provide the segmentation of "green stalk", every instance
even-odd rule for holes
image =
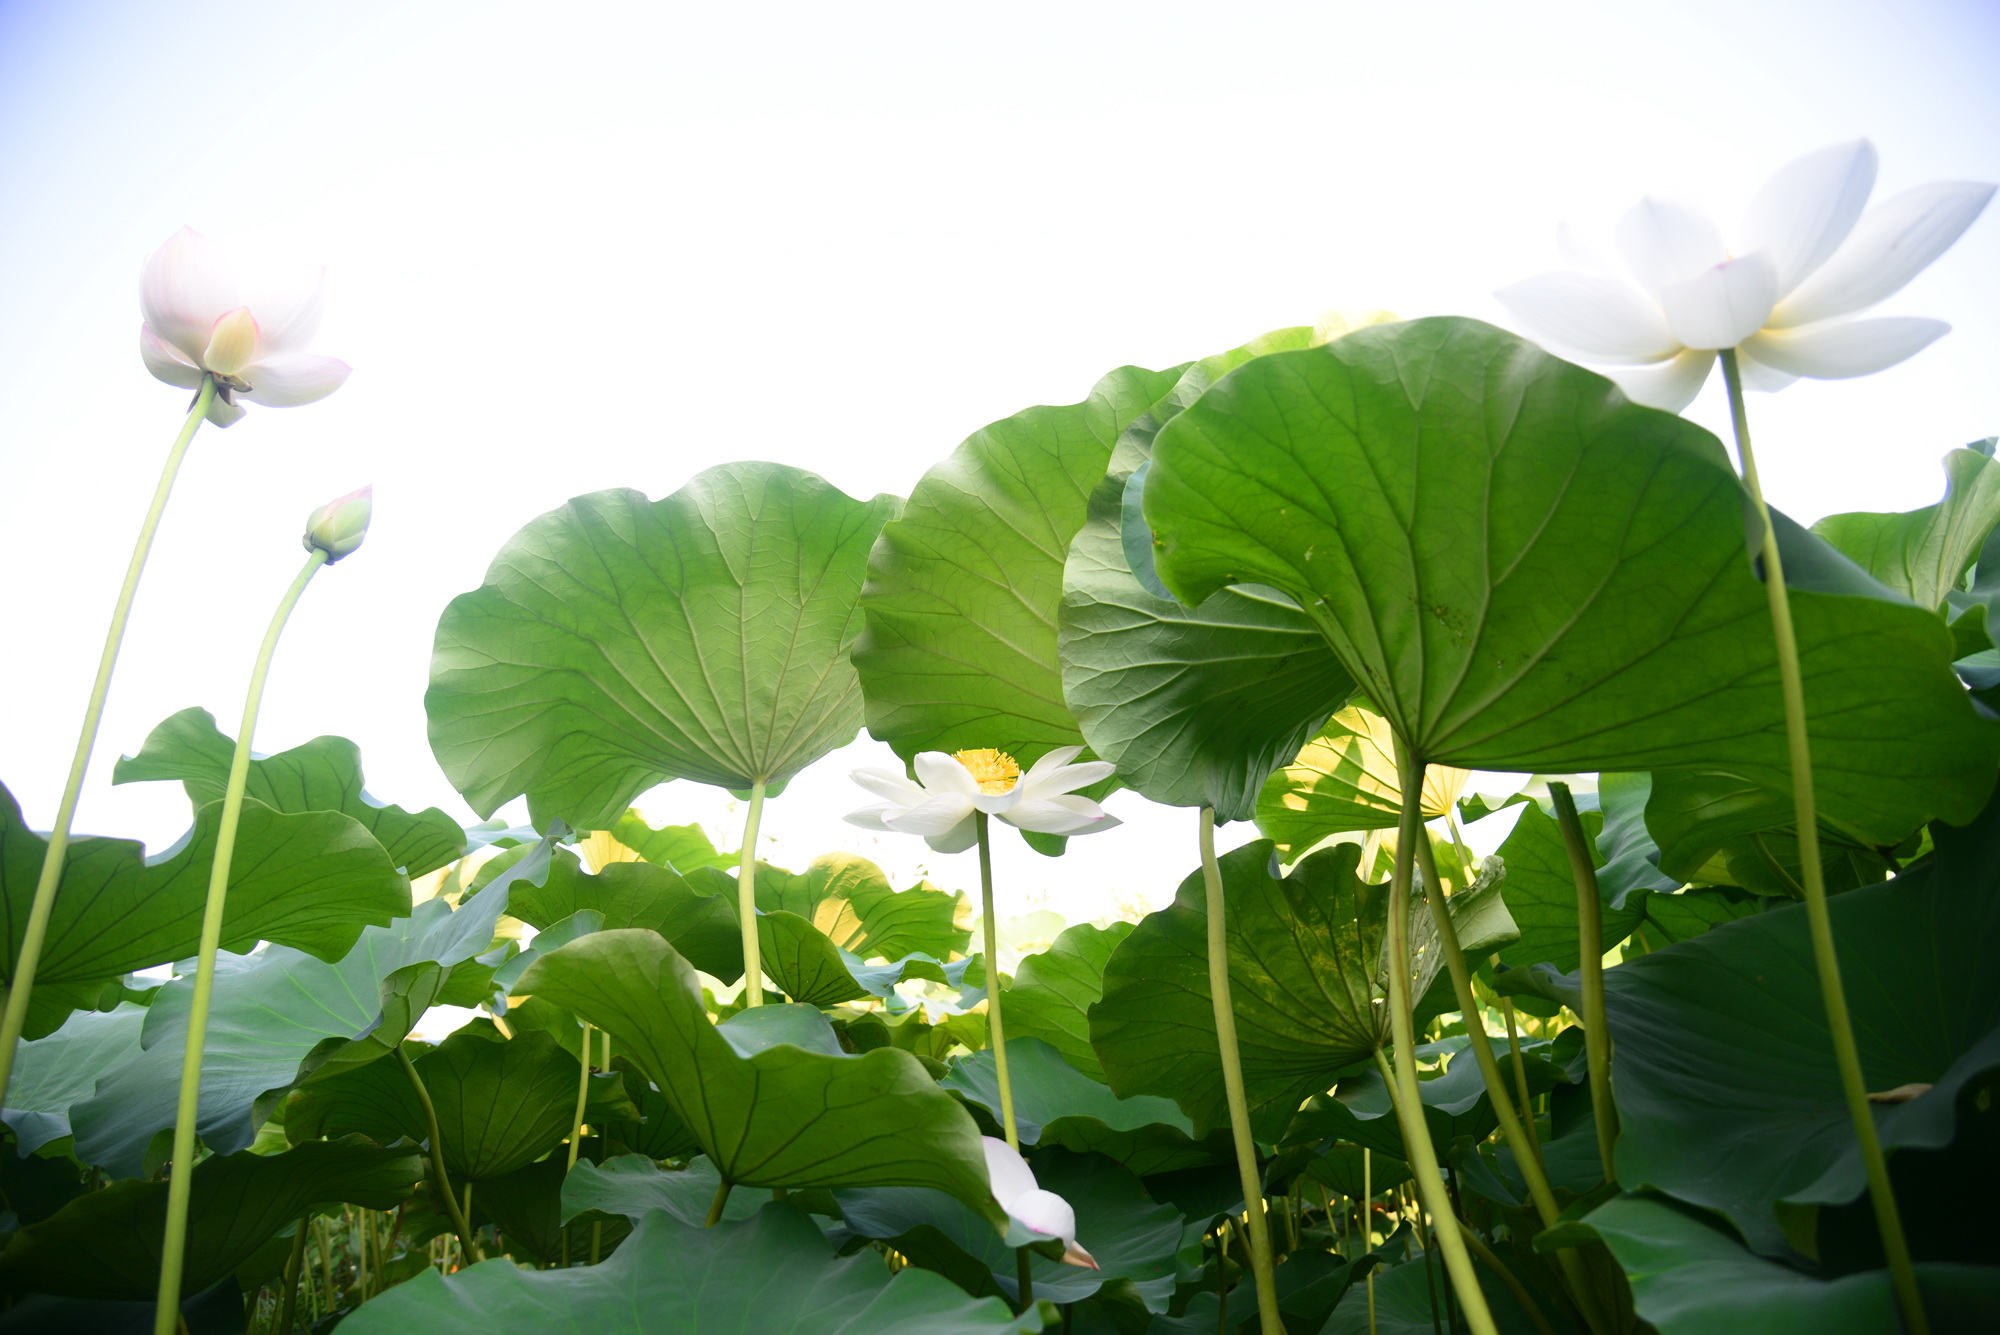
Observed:
[[[1362,1205],[1362,1243],[1365,1251],[1372,1251],[1374,1247],[1372,1213],[1373,1194],[1372,1189],[1372,1151],[1364,1146],[1364,1199]],[[1366,1277],[1366,1288],[1369,1335],[1376,1335],[1376,1307],[1374,1277],[1375,1267],[1371,1267]]]
[[[1200,814],[1200,851],[1206,896],[1208,973],[1231,1131],[1245,1206],[1253,1278],[1258,1296],[1260,1328],[1264,1335],[1284,1335],[1278,1306],[1271,1246],[1250,1120],[1230,989],[1225,893],[1214,847],[1214,809],[1204,806]]]
[[[458,1196],[454,1193],[443,1157],[441,1131],[432,1100],[424,1083],[404,1048],[398,1044],[397,1055],[407,1076],[415,1091],[426,1120],[432,1167],[437,1189],[460,1241],[463,1258],[461,1265],[470,1264],[479,1257],[469,1219],[470,1184],[467,1185],[467,1204],[461,1208]]]
[[[1389,1086],[1422,1201],[1434,1218],[1451,1216],[1448,1198],[1438,1167],[1437,1153],[1421,1110],[1416,1070],[1414,1028],[1410,993],[1409,904],[1415,847],[1428,839],[1422,822],[1420,789],[1405,782],[1387,914],[1388,999],[1395,1061],[1393,1072],[1377,1050],[1375,1055]],[[1473,1335],[1497,1335],[1497,1329],[1473,1269],[1470,1255],[1456,1230],[1443,1230],[1438,1240],[1450,1279],[1457,1290]],[[1410,755],[1405,766],[1421,774],[1421,760]]]
[[[1025,1246],[1016,1249],[1017,1259],[1017,1282],[1019,1290],[1019,1312],[1027,1313],[1033,1306],[1033,1287],[1030,1250]]]
[[[1568,784],[1553,781],[1549,786],[1568,855],[1578,898],[1578,938],[1585,1045],[1597,1140],[1606,1181],[1616,1182],[1614,1153],[1618,1131],[1617,1113],[1610,1082],[1611,1042],[1605,1008],[1602,958],[1604,951],[1600,896],[1590,851]]]
[[[1500,998],[1502,1013],[1507,1027],[1511,1067],[1519,1097],[1523,1122],[1531,1143],[1535,1144],[1537,1159],[1540,1155],[1533,1111],[1533,1099],[1527,1080],[1524,1060],[1521,1052],[1517,1016],[1510,997],[1504,995]]]
[[[155,1322],[155,1335],[172,1335],[179,1309],[205,1036],[235,840],[248,777],[252,739],[267,677],[283,628],[311,578],[328,559],[326,551],[314,549],[282,597],[262,642],[250,681],[229,774],[208,887],[181,1074]]]
[[[1720,355],[1745,486],[1751,495],[1761,524],[1761,551],[1785,711],[1793,795],[1810,938],[1843,1093],[1869,1181],[1871,1203],[1899,1305],[1911,1335],[1929,1335],[1929,1327],[1867,1091],[1846,999],[1828,909],[1822,866],[1800,661],[1778,544],[1758,477],[1735,349],[1724,349]]]
[[[730,1180],[725,1178],[720,1181],[705,1221],[704,1227],[713,1227],[722,1219],[725,1207],[733,1186]]]
[[[0,1015],[0,1107],[4,1100],[54,902],[62,875],[73,820],[131,609],[153,540],[187,449],[217,392],[213,377],[205,377],[181,429],[172,446],[140,530],[112,616],[75,751],[47,845],[19,951],[10,974],[4,1015]]]
[[[975,812],[975,822],[982,891],[982,925],[991,1048],[994,1052],[1005,1139],[1010,1148],[1019,1151],[1017,1121],[1012,1095],[1002,1016],[1001,991],[997,949],[997,914],[995,909],[989,833],[989,815],[984,812]]]
[[[567,1154],[566,1172],[574,1169],[578,1159],[587,1096],[590,1068],[589,1059],[592,1042],[592,1026],[586,1020],[582,1026],[580,1069],[579,1084]],[[561,1242],[561,1262],[564,1269],[570,1266],[569,1228],[564,1224]]]
[[[296,1311],[300,1273],[305,1251],[305,1242],[313,1216],[309,1215],[300,1218],[284,1272],[283,1292],[276,1330],[281,1335],[290,1335],[296,1324]]]
[[[763,1005],[763,982],[755,896],[756,843],[765,796],[766,782],[760,778],[753,783],[740,853],[738,901],[745,971],[745,997],[747,1007],[757,1007]]]

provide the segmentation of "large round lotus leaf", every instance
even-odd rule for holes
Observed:
[[[1321,348],[1258,357],[1231,373],[1160,431],[1146,488],[1144,516],[1164,544],[1157,566],[1168,587],[1192,606],[1229,584],[1270,584],[1300,603],[1372,702],[1426,761],[1472,768],[1558,772],[1718,767],[1773,788],[1788,783],[1786,738],[1766,596],[1745,547],[1744,492],[1716,438],[1681,418],[1630,403],[1610,382],[1477,321],[1443,318],[1364,329]],[[2000,724],[1978,717],[1952,672],[1953,639],[1939,616],[1895,597],[1809,535],[1795,535],[1883,596],[1793,590],[1818,788],[1826,815],[1889,843],[1930,817],[1969,821],[1986,797],[2000,754]]]
[[[1395,827],[1401,815],[1401,786],[1393,749],[1393,735],[1385,718],[1357,706],[1338,711],[1292,761],[1270,775],[1257,799],[1256,821],[1261,832],[1275,842],[1288,862],[1331,834]],[[1428,767],[1420,795],[1425,820],[1437,819],[1449,813],[1469,777],[1466,771],[1445,766]]]
[[[856,606],[868,550],[898,502],[888,496],[856,501],[809,472],[769,463],[732,463],[709,469],[660,502],[626,489],[587,494],[531,522],[504,546],[479,589],[452,600],[439,621],[426,704],[432,746],[447,776],[483,816],[525,793],[538,828],[554,817],[586,830],[610,827],[638,793],[670,778],[687,778],[740,791],[759,781],[775,785],[852,738],[861,721],[860,690],[846,656],[860,619]]]
[[[1653,1187],[1727,1217],[1759,1252],[1779,1254],[1787,1250],[1776,1202],[1837,1204],[1858,1198],[1866,1183],[1837,1075],[1802,906],[1791,906],[1731,923],[1606,971],[1606,1005],[1615,1046],[1613,1078],[1619,1110],[1618,1180],[1629,1188]],[[1958,1093],[2000,1063],[2000,805],[1962,831],[1936,825],[1936,856],[1900,877],[1833,897],[1829,907],[1867,1089],[1877,1094],[1928,1086],[1913,1098],[1878,1104],[1875,1115],[1885,1148],[1942,1147],[1954,1139]]]
[[[900,516],[885,526],[870,558],[862,605],[867,625],[853,652],[866,698],[868,730],[907,759],[921,751],[993,747],[1011,753],[1025,766],[1050,749],[1084,742],[1064,700],[1057,654],[1057,617],[1066,555],[1121,430],[1171,387],[1180,372],[1123,367],[1104,377],[1081,404],[1033,407],[979,430],[918,482]]]
[[[598,1265],[539,1271],[520,1268],[507,1258],[486,1261],[445,1278],[433,1267],[361,1306],[341,1321],[345,1335],[546,1335],[557,1332],[596,1335],[1001,1335],[1041,1328],[1038,1314],[1029,1325],[1018,1322],[997,1297],[973,1298],[944,1278],[912,1266],[891,1277],[876,1254],[841,1259],[809,1217],[790,1204],[769,1203],[753,1218],[705,1229],[687,1226],[663,1211],[651,1212],[609,1258]]]
[[[1085,923],[1064,929],[1047,950],[1024,957],[1004,995],[1004,1025],[1011,1035],[1038,1038],[1053,1046],[1071,1067],[1094,1080],[1102,1080],[1102,1068],[1090,1043],[1088,1010],[1102,995],[1104,971],[1114,950],[1133,928],[1129,922],[1114,922],[1101,928]]]

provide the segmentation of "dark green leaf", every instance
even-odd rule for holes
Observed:
[[[1047,950],[1024,958],[1004,996],[1004,1022],[1011,1035],[1038,1038],[1052,1045],[1072,1068],[1101,1082],[1104,1073],[1089,1038],[1088,1010],[1102,995],[1105,969],[1115,948],[1132,930],[1131,923],[1115,922],[1101,929],[1084,923],[1062,931]]]
[[[651,1211],[664,1210],[685,1226],[703,1227],[720,1186],[720,1175],[707,1158],[697,1158],[680,1171],[664,1168],[655,1161],[635,1154],[606,1159],[601,1165],[581,1160],[562,1182],[562,1216],[566,1221],[590,1211],[622,1216],[637,1224]],[[753,1217],[771,1198],[767,1193],[746,1188],[729,1194],[722,1219],[736,1221]],[[989,1234],[993,1229],[982,1218],[981,1225]]]
[[[790,912],[762,912],[757,917],[761,964],[765,974],[788,998],[812,1006],[830,1006],[867,995],[869,991],[856,981],[832,940],[808,921]]]
[[[1373,1322],[1366,1292],[1359,1284],[1348,1291],[1343,1302],[1335,1307],[1321,1335],[1435,1335],[1440,1330],[1452,1328],[1448,1314],[1450,1284],[1440,1260],[1433,1256],[1375,1271],[1372,1289]],[[1500,1335],[1538,1335],[1538,1329],[1510,1293],[1498,1280],[1481,1266],[1478,1279]],[[1543,1315],[1548,1317],[1551,1304],[1543,1304]]]

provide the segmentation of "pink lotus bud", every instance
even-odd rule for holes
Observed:
[[[372,517],[372,484],[341,497],[314,511],[309,517],[303,543],[305,550],[325,552],[330,565],[361,547]]]

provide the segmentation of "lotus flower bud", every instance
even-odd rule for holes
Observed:
[[[340,497],[310,514],[303,542],[305,550],[326,552],[329,565],[359,549],[365,537],[372,517],[372,485]]]

